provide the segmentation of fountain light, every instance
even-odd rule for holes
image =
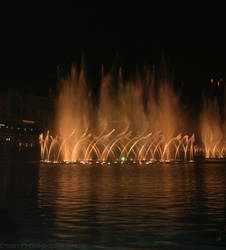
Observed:
[[[56,121],[55,127],[57,132],[57,136],[52,136],[48,130],[46,134],[40,134],[39,139],[41,147],[41,158],[42,162],[60,163],[78,163],[85,164],[94,162],[98,164],[125,163],[123,162],[146,164],[157,162],[167,163],[180,161],[193,162],[196,155],[204,154],[205,158],[224,158],[226,154],[226,144],[224,138],[225,131],[220,114],[218,105],[216,101],[205,101],[201,112],[198,132],[201,136],[201,144],[195,144],[195,134],[184,134],[180,131],[187,129],[184,120],[185,115],[181,109],[180,95],[175,91],[169,79],[161,79],[157,83],[154,73],[146,68],[142,75],[139,71],[133,80],[123,82],[122,72],[120,68],[117,80],[110,74],[104,74],[103,67],[101,77],[99,99],[95,106],[92,97],[92,91],[85,80],[84,65],[80,71],[73,67],[71,73],[68,77],[61,80],[61,90],[58,95]]]

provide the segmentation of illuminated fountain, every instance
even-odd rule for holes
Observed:
[[[47,162],[87,162],[95,160],[95,161],[103,163],[108,162],[122,162],[126,161],[151,163],[157,161],[167,162],[171,161],[182,160],[188,161],[193,159],[193,154],[194,134],[190,138],[187,136],[182,137],[181,135],[174,137],[167,141],[162,134],[151,135],[153,133],[148,133],[142,136],[136,136],[132,137],[130,131],[114,135],[115,129],[107,133],[91,139],[91,134],[84,133],[80,138],[72,135],[68,139],[70,147],[67,152],[64,148],[67,143],[66,141],[57,140],[57,138],[52,138],[48,132],[44,139],[42,134],[40,137],[42,148],[41,152],[43,160]],[[65,152],[66,156],[71,155],[68,158],[64,158]],[[70,142],[74,140],[74,144]]]
[[[219,109],[219,105],[216,99],[204,98],[198,126],[196,126],[196,131],[191,134],[187,132],[188,120],[181,107],[180,95],[174,89],[168,77],[162,77],[157,81],[155,71],[147,68],[141,73],[137,72],[135,78],[125,81],[120,67],[117,78],[111,73],[105,73],[102,66],[98,101],[94,101],[92,95],[92,87],[86,83],[83,63],[79,72],[74,66],[70,75],[60,81],[61,86],[57,102],[56,125],[56,136],[52,136],[49,131],[45,134],[40,134],[41,160],[45,162],[79,162],[83,163],[92,162],[107,163],[118,162],[130,162],[149,163],[157,161],[163,162],[178,161],[193,161],[195,157],[200,155],[204,158],[226,158],[226,142],[224,137],[226,125],[224,117]],[[200,138],[199,143],[195,142],[195,138]]]
[[[226,142],[224,138],[224,128],[225,124],[220,114],[219,106],[216,98],[212,100],[212,99],[205,98],[203,104],[203,109],[200,116],[200,124],[201,136],[203,147],[199,149],[204,152],[205,158],[225,158],[226,154]]]
[[[102,163],[109,162],[138,162],[149,163],[157,161],[167,162],[172,161],[192,161],[194,158],[194,148],[195,138],[194,134],[188,135],[182,135],[183,126],[184,124],[183,113],[180,108],[179,94],[175,92],[169,80],[165,76],[160,81],[156,81],[155,76],[155,72],[145,68],[143,74],[137,74],[134,80],[123,81],[122,71],[120,68],[116,82],[111,73],[105,74],[102,66],[100,89],[98,104],[94,104],[92,97],[92,92],[86,81],[84,73],[84,65],[79,72],[73,66],[70,76],[61,80],[61,90],[58,99],[56,120],[57,136],[51,136],[49,132],[40,135],[41,153],[41,160],[47,162],[98,162]]]

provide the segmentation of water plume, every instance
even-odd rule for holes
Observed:
[[[205,97],[204,96],[203,107],[200,117],[200,124],[201,136],[203,147],[204,154],[206,158],[223,158],[225,154],[225,146],[226,146],[223,139],[223,135],[222,124],[223,124],[221,115],[220,114],[219,106],[216,98],[212,99]]]
[[[84,133],[89,127],[90,114],[92,106],[91,105],[91,99],[84,75],[84,67],[82,66],[79,74],[75,67],[72,67],[70,75],[60,81],[61,88],[58,99],[57,106],[56,123],[57,133],[59,137],[60,143],[60,152],[62,160],[68,161],[72,161],[74,157],[73,154],[73,150],[80,138],[84,135]]]
[[[45,136],[40,134],[41,152],[42,160],[54,162],[87,162],[91,161],[106,162],[118,162],[122,161],[143,162],[182,160],[193,160],[194,141],[195,143],[194,135],[182,135],[183,119],[184,115],[181,109],[180,100],[180,96],[175,90],[171,81],[165,77],[157,80],[155,72],[145,67],[143,72],[137,71],[135,78],[126,79],[123,75],[123,69],[119,69],[117,76],[112,72],[105,73],[102,65],[99,98],[96,103],[92,98],[92,89],[87,83],[84,72],[84,63],[79,72],[75,66],[73,67],[69,76],[61,80],[61,88],[58,96],[56,121],[57,133],[57,137],[51,137],[49,131]]]

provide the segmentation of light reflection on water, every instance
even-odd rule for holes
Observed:
[[[8,241],[37,244],[41,242],[45,244],[57,244],[56,249],[94,248],[131,249],[196,249],[223,249],[226,245],[226,208],[225,195],[226,186],[225,182],[226,170],[224,164],[200,164],[196,163],[188,164],[162,164],[138,166],[134,165],[125,166],[73,165],[65,165],[57,166],[34,163],[24,164],[16,164],[1,165],[1,183],[0,187],[2,208],[1,218],[5,227],[10,222],[12,226],[11,231],[3,230],[0,241]]]

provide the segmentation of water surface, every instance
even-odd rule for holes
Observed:
[[[226,185],[225,181],[226,173],[226,164],[215,163],[166,164],[138,165],[48,165],[30,161],[18,161],[6,159],[1,161],[0,170],[0,179],[1,223],[0,245],[18,249],[85,249],[226,249]]]

